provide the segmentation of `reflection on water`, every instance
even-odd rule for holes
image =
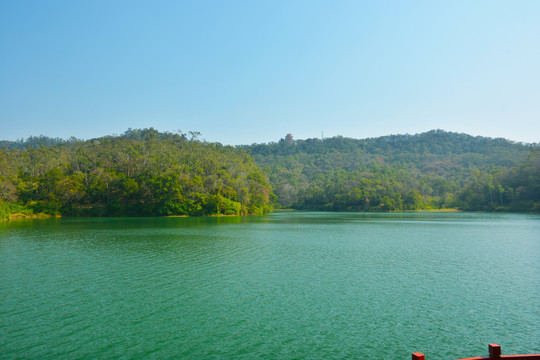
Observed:
[[[410,359],[410,352],[423,351],[431,360],[483,355],[488,342],[501,343],[506,353],[540,352],[540,261],[540,217],[535,215],[447,213],[394,213],[388,214],[283,212],[260,217],[66,219],[24,220],[0,225],[0,358],[99,358],[276,359],[347,359],[351,358]]]

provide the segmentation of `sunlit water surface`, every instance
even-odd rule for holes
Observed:
[[[540,217],[536,215],[449,213],[399,213],[383,214],[282,212],[259,217],[190,218],[54,219],[18,221],[0,224],[0,359],[410,359],[410,352],[423,351],[429,360],[487,355],[487,343],[502,344],[503,354],[540,352]]]

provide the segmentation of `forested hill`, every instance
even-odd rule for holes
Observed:
[[[492,139],[436,130],[416,135],[394,135],[360,140],[341,137],[301,140],[233,147],[198,140],[199,133],[163,133],[151,128],[139,130],[130,129],[120,136],[110,136],[84,141],[73,138],[66,140],[41,136],[13,142],[4,141],[0,153],[0,219],[8,218],[13,213],[40,213],[82,216],[236,215],[270,212],[273,207],[336,211],[390,211],[455,208],[464,210],[540,212],[540,150],[538,144],[521,144],[502,139]]]
[[[415,135],[394,135],[360,140],[341,137],[287,141],[283,139],[276,143],[241,146],[248,150],[269,176],[275,193],[278,197],[280,206],[303,209],[378,211],[390,211],[426,208],[458,208],[468,210],[540,211],[540,169],[538,144],[521,144],[502,139],[494,139],[436,130]]]
[[[266,176],[246,151],[217,143],[202,142],[197,140],[198,133],[183,134],[161,133],[153,129],[135,130],[130,129],[120,136],[111,136],[85,141],[75,140],[46,142],[38,147],[33,141],[23,148],[24,140],[17,147],[0,149],[0,218],[9,217],[10,213],[26,212],[82,216],[151,216],[174,215],[224,215],[258,214],[272,210],[271,200],[274,196]]]

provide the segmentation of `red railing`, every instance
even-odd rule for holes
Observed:
[[[489,357],[476,357],[461,359],[457,360],[502,360],[506,359],[510,360],[514,359],[521,360],[540,360],[540,354],[516,355],[501,355],[501,346],[497,344],[489,344]],[[425,355],[417,352],[412,354],[412,360],[425,360]]]

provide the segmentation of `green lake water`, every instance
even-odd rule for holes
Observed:
[[[387,214],[280,212],[264,216],[215,218],[115,218],[23,220],[0,224],[0,359],[410,359],[412,352],[424,352],[429,360],[487,355],[487,343],[499,343],[504,353],[540,353],[540,215],[460,213],[391,213]]]

